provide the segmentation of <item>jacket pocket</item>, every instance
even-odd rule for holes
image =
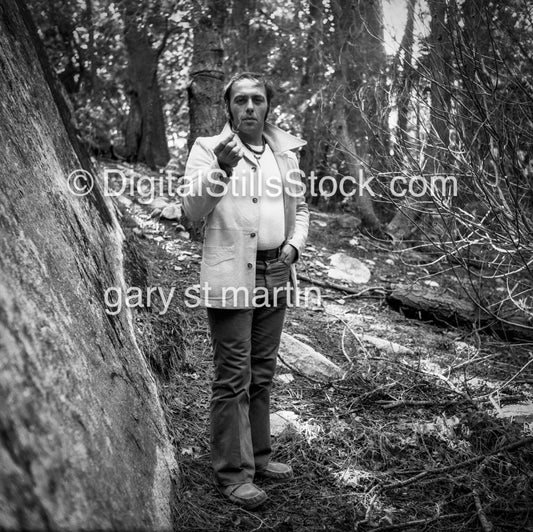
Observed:
[[[204,246],[202,259],[204,263],[208,266],[214,266],[228,260],[235,258],[235,248],[234,244],[229,246]]]

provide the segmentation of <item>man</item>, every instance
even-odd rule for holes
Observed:
[[[306,143],[267,122],[273,92],[271,86],[260,74],[243,73],[232,78],[225,89],[224,98],[229,122],[218,136],[198,138],[192,148],[187,163],[185,175],[189,188],[183,199],[183,211],[193,221],[206,217],[205,234],[200,279],[200,294],[207,311],[212,342],[215,371],[210,412],[212,462],[217,488],[229,500],[247,508],[259,507],[267,498],[265,492],[253,483],[259,477],[283,480],[293,477],[291,466],[271,461],[269,410],[271,386],[287,303],[289,280],[296,287],[295,263],[304,249],[309,223],[309,214],[303,195],[295,150]]]

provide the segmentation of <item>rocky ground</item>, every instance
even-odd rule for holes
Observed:
[[[198,283],[201,248],[180,224],[179,208],[166,198],[142,203],[137,192],[116,198],[128,241],[127,256],[130,286],[161,287],[165,298],[155,293],[149,306],[134,308],[139,343],[157,376],[181,471],[174,509],[176,530],[301,530],[533,530],[532,509],[533,418],[531,407],[533,392],[533,346],[523,343],[510,344],[472,330],[438,326],[402,316],[387,305],[384,295],[394,284],[416,282],[454,292],[459,290],[454,272],[439,272],[427,266],[428,260],[418,252],[397,249],[352,230],[345,216],[313,212],[307,248],[298,270],[309,279],[346,286],[357,294],[321,286],[302,281],[302,289],[316,287],[305,304],[287,311],[286,336],[272,393],[273,430],[276,459],[292,464],[297,477],[287,484],[264,483],[270,499],[260,510],[249,512],[223,502],[211,482],[208,437],[208,414],[211,361],[205,310],[186,307],[185,289]],[[140,178],[140,170],[124,165],[120,168],[133,183]],[[320,364],[310,358],[316,352],[326,357],[325,372],[316,372]],[[343,281],[343,271],[356,276],[359,283]],[[165,313],[165,299],[175,288]]]

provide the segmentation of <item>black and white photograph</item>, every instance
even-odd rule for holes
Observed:
[[[269,532],[533,532],[533,2],[521,0],[0,0],[0,531]]]

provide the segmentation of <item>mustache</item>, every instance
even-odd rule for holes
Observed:
[[[236,120],[231,117],[230,116],[230,121],[233,133],[237,133],[238,131],[240,126],[244,120],[250,119],[255,121],[259,121],[257,117],[253,115],[245,115],[247,114],[239,116]]]

